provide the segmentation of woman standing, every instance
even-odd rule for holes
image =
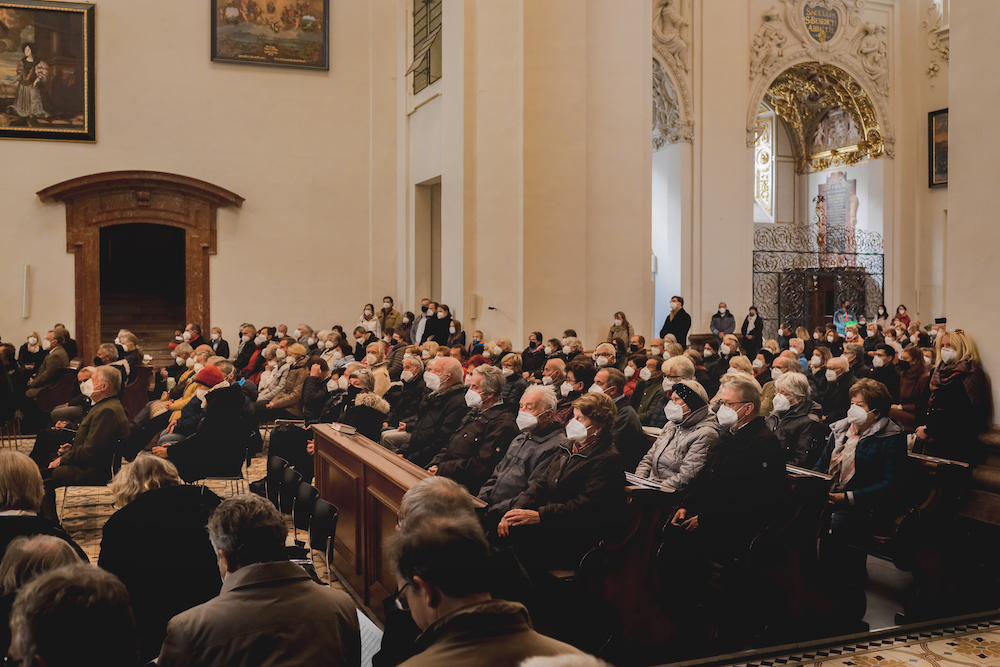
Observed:
[[[746,355],[752,359],[756,357],[763,344],[763,324],[762,319],[758,317],[758,310],[752,305],[741,327],[742,339],[742,346],[745,351]]]
[[[605,342],[612,343],[615,338],[621,338],[626,341],[630,340],[634,334],[633,326],[628,322],[627,318],[623,312],[619,311],[614,314],[613,324],[610,328]]]
[[[905,305],[900,304],[897,309],[897,312],[894,321],[900,323],[905,327],[909,327],[910,323],[910,318],[907,313],[907,309]]]
[[[8,106],[6,113],[24,118],[47,118],[51,115],[48,110],[51,105],[45,86],[49,75],[49,65],[36,56],[35,43],[27,42],[22,45],[23,57],[17,67],[16,79],[17,85],[13,105]]]
[[[381,338],[381,329],[378,318],[376,317],[373,304],[365,304],[363,314],[358,319],[357,326],[362,327],[373,334],[377,339]]]
[[[918,445],[926,454],[944,457],[971,463],[979,462],[981,450],[977,437],[986,430],[989,407],[989,390],[982,368],[977,346],[971,338],[961,330],[944,332],[936,342],[936,349],[940,360],[931,377],[929,384],[928,410],[922,424],[916,430]]]

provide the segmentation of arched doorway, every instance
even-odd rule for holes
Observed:
[[[175,328],[184,324],[186,287],[184,278],[186,266],[184,229],[177,227],[144,223],[130,223],[100,228],[100,289],[101,341],[111,341],[121,328],[128,328],[138,337],[144,349],[155,356],[158,351],[164,357]],[[163,358],[156,360],[156,366],[170,360]]]
[[[886,145],[879,115],[863,86],[846,70],[828,63],[808,61],[789,66],[772,79],[757,110],[753,155],[755,185],[752,206],[754,223],[753,300],[764,321],[764,337],[776,337],[779,323],[808,329],[829,324],[841,301],[849,299],[856,314],[873,317],[875,308],[883,302],[885,285],[885,258],[883,252],[885,178],[883,174]]]
[[[86,358],[93,356],[102,339],[102,230],[109,227],[139,225],[164,226],[179,230],[184,236],[184,262],[175,266],[159,266],[157,248],[134,247],[126,250],[146,259],[146,272],[162,282],[184,286],[184,321],[206,323],[210,322],[209,283],[209,256],[216,254],[216,212],[219,206],[242,206],[243,198],[230,191],[200,180],[170,173],[137,171],[121,171],[89,175],[54,185],[37,193],[42,201],[65,202],[67,215],[67,251],[75,254],[75,327],[81,355]]]

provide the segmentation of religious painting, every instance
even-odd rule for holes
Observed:
[[[929,113],[929,157],[928,161],[929,171],[929,187],[946,187],[948,183],[948,108]]]
[[[92,142],[96,140],[95,115],[95,67],[94,34],[95,4],[24,0],[19,2],[0,2],[0,138]]]
[[[860,202],[856,194],[857,179],[847,179],[847,172],[833,172],[828,175],[827,182],[818,186],[817,211],[820,224],[820,233],[824,239],[825,253],[855,253],[854,235],[857,224],[857,215]]]
[[[329,0],[212,0],[211,58],[216,61],[325,70],[329,70]]]
[[[811,143],[811,153],[816,154],[833,150],[838,150],[857,145],[863,138],[861,131],[851,114],[839,106],[834,106],[827,111],[819,121]]]
[[[824,43],[830,41],[836,33],[839,25],[839,18],[836,10],[820,6],[813,6],[806,4],[803,8],[803,17],[807,32],[817,43]]]

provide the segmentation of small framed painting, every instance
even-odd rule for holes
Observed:
[[[948,183],[948,109],[929,112],[929,154],[928,158],[929,174],[929,187],[946,187]]]
[[[17,2],[0,2],[0,138],[96,142],[95,113],[95,4],[30,0],[21,0]]]
[[[213,61],[325,70],[329,70],[329,0],[211,0],[211,57]]]

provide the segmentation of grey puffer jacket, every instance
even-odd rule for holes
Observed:
[[[766,426],[772,431],[786,453],[787,462],[811,469],[825,446],[831,429],[822,422],[822,406],[811,400],[805,400],[782,413],[772,411],[765,419]]]
[[[681,490],[688,486],[704,465],[709,451],[720,440],[720,426],[707,405],[689,414],[680,424],[669,421],[636,469],[636,476],[655,480],[676,490]]]

